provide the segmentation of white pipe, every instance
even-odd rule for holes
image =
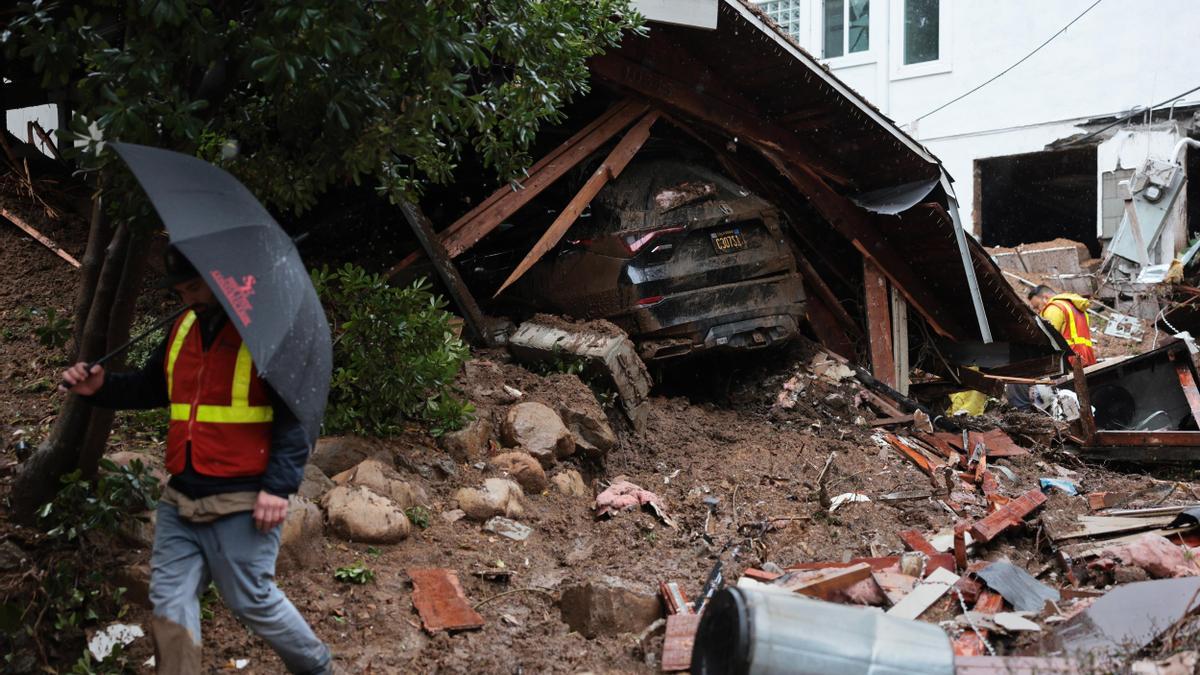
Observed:
[[[1183,166],[1183,163],[1181,159],[1181,154],[1185,146],[1189,146],[1200,149],[1200,141],[1187,137],[1183,137],[1175,145],[1170,156],[1176,165]]]

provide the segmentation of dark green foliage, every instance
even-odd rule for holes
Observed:
[[[55,349],[65,346],[71,337],[71,324],[69,318],[65,316],[60,316],[54,308],[48,308],[42,311],[33,310],[30,315],[41,318],[35,323],[33,330],[39,341],[44,347]]]
[[[60,147],[71,148],[76,138],[88,139],[84,161],[93,166],[113,160],[102,144],[110,138],[169,147],[226,165],[259,197],[281,209],[304,211],[332,184],[369,178],[391,199],[414,198],[423,181],[447,182],[464,148],[471,147],[501,179],[515,179],[530,162],[527,151],[541,123],[560,119],[562,106],[587,88],[586,59],[617,44],[624,31],[636,28],[641,21],[624,0],[448,0],[442,1],[276,0],[254,3],[177,0],[143,1],[92,0],[85,2],[22,2],[1,37],[9,58],[30,65],[47,88],[70,87],[78,115]]]
[[[334,342],[333,374],[325,423],[328,432],[386,436],[399,432],[405,419],[425,420],[435,435],[461,427],[474,409],[453,394],[452,383],[470,351],[451,328],[452,315],[445,311],[446,300],[432,294],[424,278],[407,287],[392,287],[379,274],[368,274],[362,268],[348,264],[337,270],[322,269],[313,272],[313,279],[330,321]]]
[[[57,496],[38,510],[39,523],[45,528],[47,539],[44,549],[37,552],[26,576],[31,582],[0,605],[0,652],[4,652],[7,669],[21,671],[20,664],[32,663],[36,640],[57,646],[62,651],[83,650],[84,629],[123,617],[128,608],[124,598],[126,589],[110,581],[111,570],[104,563],[137,513],[154,508],[160,491],[158,480],[136,459],[124,468],[106,459],[100,461],[103,470],[94,482],[81,479],[78,471],[64,476]],[[119,649],[99,664],[86,654],[71,666],[74,673],[117,673],[131,667]]]

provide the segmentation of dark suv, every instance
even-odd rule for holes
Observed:
[[[608,319],[622,328],[634,339],[644,360],[664,359],[716,348],[756,349],[788,340],[797,334],[805,298],[795,259],[781,230],[778,209],[720,174],[696,163],[674,158],[635,160],[593,200],[590,216],[579,220],[557,246],[504,295],[538,309],[585,319]]]

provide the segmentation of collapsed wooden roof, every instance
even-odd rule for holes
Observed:
[[[575,134],[532,166],[521,190],[501,188],[439,234],[451,258],[461,254],[583,160],[620,140],[522,264],[523,269],[554,244],[603,183],[617,175],[653,130],[651,125],[671,124],[708,147],[734,177],[768,200],[817,213],[823,222],[792,225],[832,229],[890,282],[937,334],[954,341],[979,341],[985,331],[970,290],[976,280],[988,327],[994,340],[1048,349],[1051,343],[1029,310],[974,239],[962,243],[954,221],[957,215],[949,180],[936,157],[839,80],[750,5],[740,0],[721,0],[716,30],[653,23],[646,35],[627,35],[620,48],[589,62],[595,88],[589,98],[609,98],[608,110],[594,119],[569,119],[564,127]],[[805,279],[813,286],[811,318],[843,330],[846,316],[834,292],[822,286],[821,274],[811,268]],[[968,256],[974,279],[963,264]]]

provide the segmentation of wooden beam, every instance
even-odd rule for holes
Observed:
[[[1175,368],[1176,372],[1190,409],[1199,429],[1200,427],[1200,390],[1198,390],[1196,381],[1192,371],[1187,364],[1177,361],[1175,361]]]
[[[893,350],[893,341],[888,284],[886,279],[879,270],[870,260],[864,259],[863,268],[867,322],[871,360],[872,374],[875,378],[891,387],[896,388],[895,366]]]
[[[489,346],[494,346],[494,341],[484,322],[482,313],[473,296],[467,288],[460,275],[436,236],[428,219],[416,204],[404,201],[400,206],[403,214],[434,266],[456,305],[462,313],[468,329],[477,342]]]
[[[496,292],[496,297],[518,279],[557,243],[604,186],[610,181],[618,177],[649,137],[651,127],[661,115],[658,111],[651,111],[644,116],[623,137],[585,183]]]
[[[625,99],[608,110],[531,166],[520,190],[508,185],[497,190],[481,203],[446,228],[439,236],[451,258],[457,257],[510,216],[534,198],[643,114],[649,108],[644,104]],[[393,276],[419,258],[419,252],[414,252],[388,271],[388,276]]]
[[[806,289],[819,297],[829,314],[838,321],[844,331],[849,335],[857,335],[861,332],[859,326],[841,304],[838,298],[813,266],[801,252],[797,246],[793,245],[792,250],[797,262],[797,267],[803,277]],[[843,354],[843,356],[852,357],[852,355]]]
[[[903,395],[908,396],[910,392],[910,376],[908,314],[907,303],[894,286],[890,291],[892,327],[892,339],[895,387]]]
[[[924,281],[916,276],[911,266],[883,238],[869,214],[832,189],[827,181],[846,181],[842,177],[833,175],[812,159],[807,149],[799,143],[796,135],[767,122],[768,118],[747,102],[740,101],[735,105],[707,93],[715,88],[708,87],[702,92],[691,86],[612,52],[589,62],[594,75],[618,87],[627,89],[722,132],[754,147],[808,199],[821,216],[865,257],[870,258],[938,334],[951,338],[960,338],[968,336]]]
[[[1097,430],[1091,404],[1088,384],[1080,356],[1069,356],[1069,360],[1073,373],[1074,388],[1080,407],[1080,420],[1081,432],[1086,444],[1092,444],[1097,434]]]
[[[56,254],[58,256],[76,268],[80,268],[81,264],[76,259],[39,231],[26,223],[14,213],[4,208],[0,207],[0,214],[34,239]]]

